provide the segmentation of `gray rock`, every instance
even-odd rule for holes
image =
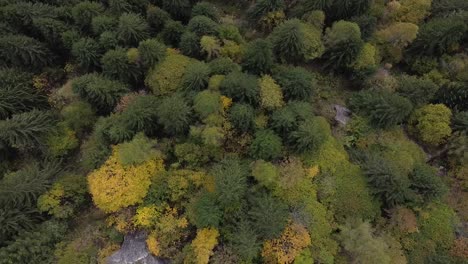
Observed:
[[[107,258],[107,263],[111,264],[166,264],[169,262],[162,259],[157,258],[150,253],[146,245],[147,234],[144,232],[139,231],[125,235],[124,241],[119,251],[116,252]]]
[[[350,119],[351,111],[347,108],[343,106],[339,105],[334,105],[334,108],[336,112],[335,119],[338,123],[344,126],[348,123]]]

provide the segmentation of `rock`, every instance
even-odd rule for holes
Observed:
[[[123,243],[120,250],[116,252],[107,258],[107,263],[110,264],[168,264],[168,261],[152,256],[147,247],[146,244],[147,233],[139,231],[132,233],[126,235]]]
[[[336,112],[335,119],[338,123],[344,126],[348,123],[350,119],[351,111],[347,108],[343,106],[338,105],[334,105],[334,108]]]

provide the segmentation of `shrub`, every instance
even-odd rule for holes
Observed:
[[[271,38],[273,47],[273,51],[280,60],[288,62],[293,62],[308,61],[321,56],[324,50],[323,44],[322,44],[320,31],[307,24],[303,23],[297,19],[293,19],[287,21],[275,28],[271,34]]]
[[[442,104],[430,104],[422,107],[416,110],[411,117],[409,121],[411,128],[412,133],[425,143],[433,145],[438,145],[444,142],[446,138],[450,136],[452,131],[450,127],[450,122],[452,115],[451,110]]]
[[[282,141],[280,137],[270,130],[263,130],[256,133],[253,141],[250,147],[250,153],[252,157],[256,159],[269,160],[279,158],[282,154]]]
[[[92,127],[96,120],[95,112],[90,104],[82,101],[76,101],[66,106],[62,109],[60,113],[64,120],[63,123],[74,131],[79,135],[86,131],[88,129]]]
[[[143,164],[144,162],[149,160],[154,157],[158,156],[158,153],[155,148],[157,142],[156,140],[152,140],[147,137],[142,133],[138,133],[131,141],[120,144],[118,151],[119,161],[123,166],[136,165]]]
[[[255,74],[262,74],[269,73],[273,65],[273,54],[272,47],[270,42],[266,40],[259,39],[253,41],[248,45],[243,57],[242,66],[248,71]]]
[[[210,60],[219,56],[223,50],[221,47],[221,44],[218,38],[211,36],[202,36],[200,40],[200,46],[203,54],[205,54],[207,60]],[[230,56],[226,56],[224,57],[228,57]]]
[[[63,123],[59,123],[57,127],[53,133],[49,134],[47,138],[47,142],[48,152],[51,156],[56,157],[65,156],[71,151],[77,148],[79,144],[78,140],[74,131],[69,128]]]
[[[227,75],[221,83],[220,89],[223,94],[231,98],[235,101],[253,104],[254,106],[258,100],[258,90],[257,81],[255,76],[235,71]]]
[[[255,116],[254,109],[249,105],[244,104],[240,103],[235,103],[231,108],[229,114],[229,118],[230,122],[234,125],[235,128],[242,132],[247,132],[253,130],[255,126],[255,120],[254,122]]]

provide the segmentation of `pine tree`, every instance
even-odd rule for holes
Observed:
[[[100,48],[98,44],[94,39],[90,38],[83,38],[73,44],[71,53],[78,63],[83,69],[88,70],[96,69],[99,65],[99,61],[101,54]]]
[[[0,37],[0,58],[3,58],[4,63],[18,67],[30,68],[34,69],[38,69],[49,64],[51,60],[52,56],[50,52],[46,46],[42,43],[32,38],[26,36],[18,35],[8,35]]]
[[[175,135],[182,134],[188,130],[191,118],[192,113],[191,109],[184,99],[181,95],[176,94],[169,97],[163,99],[158,107],[158,117],[159,123],[163,126],[165,130],[168,134]]]
[[[258,39],[253,41],[248,45],[244,55],[242,64],[245,69],[250,72],[256,74],[264,74],[269,73],[273,65],[273,55],[272,46],[270,42],[262,39]]]
[[[38,147],[44,144],[45,136],[54,131],[54,127],[56,122],[56,118],[54,114],[46,111],[32,110],[33,111],[12,115],[12,117],[5,120],[0,121],[0,140],[12,147],[20,149],[25,149]]]
[[[137,82],[140,78],[142,73],[138,65],[130,60],[127,51],[123,48],[118,47],[115,49],[107,51],[101,59],[101,62],[104,75],[122,81],[122,82],[133,83]]]
[[[166,46],[155,39],[149,39],[142,41],[139,43],[138,50],[141,60],[141,62],[144,67],[148,69],[153,67],[159,62],[163,60],[166,55]]]
[[[149,27],[145,20],[141,16],[137,14],[131,13],[127,13],[120,16],[117,29],[117,36],[120,42],[126,45],[135,45],[149,36]]]

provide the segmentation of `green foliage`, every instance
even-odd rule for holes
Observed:
[[[258,239],[256,232],[252,228],[251,222],[244,221],[238,222],[234,228],[227,235],[227,243],[240,258],[244,261],[248,263],[258,256],[261,249],[261,244]]]
[[[140,15],[132,13],[127,13],[120,16],[117,29],[116,28],[117,37],[120,41],[122,43],[126,45],[136,45],[141,41],[149,37],[149,27],[145,20]]]
[[[70,128],[78,134],[83,134],[87,130],[92,127],[96,120],[95,112],[94,111],[89,103],[81,101],[76,101],[66,106],[62,109],[60,114],[63,118],[63,122],[66,126]]]
[[[37,163],[31,163],[24,167],[20,170],[6,174],[1,181],[0,190],[0,203],[1,207],[7,209],[17,207],[35,207],[38,197],[48,189],[52,180],[61,170],[57,163],[45,163],[41,166]]]
[[[222,216],[222,212],[217,203],[216,197],[212,194],[206,192],[201,195],[190,202],[188,209],[189,214],[188,215],[189,219],[197,228],[218,227],[221,221]]]
[[[81,160],[80,164],[86,171],[90,171],[98,168],[107,158],[111,152],[109,139],[107,137],[104,132],[108,129],[109,125],[108,123],[109,119],[101,118],[95,123],[94,129],[92,133],[88,139],[82,144],[81,149]]]
[[[187,28],[190,31],[196,34],[201,37],[201,36],[210,35],[216,35],[218,31],[219,25],[215,22],[209,18],[205,16],[194,16],[189,22]]]
[[[225,75],[226,75],[232,72],[237,72],[241,70],[241,67],[237,64],[232,61],[232,59],[224,57],[220,57],[222,58],[217,58],[209,62],[209,66],[212,74]]]
[[[282,61],[289,62],[295,62],[308,61],[321,56],[324,50],[324,47],[321,38],[321,32],[312,26],[304,23],[297,19],[293,19],[285,22],[274,29],[270,36],[273,47],[273,51],[277,57]]]
[[[189,31],[188,31],[184,33],[183,33],[180,40],[179,47],[183,54],[188,56],[195,57],[200,57],[201,50],[200,41],[201,38],[194,33]]]
[[[93,18],[91,23],[93,32],[95,35],[99,35],[107,31],[114,31],[116,28],[117,24],[117,20],[113,17],[108,16],[104,15],[100,15]]]
[[[300,122],[307,120],[313,116],[312,106],[305,102],[291,102],[285,107],[279,109],[273,112],[271,118],[271,127],[280,135],[284,138],[288,137],[292,131],[296,130]]]
[[[149,134],[154,134],[157,128],[158,110],[159,101],[154,96],[137,96],[129,103],[120,115],[114,115],[110,117],[110,126],[106,132],[112,142],[120,142],[131,139],[136,133],[142,131]]]
[[[184,27],[180,21],[175,21],[171,20],[167,22],[166,22],[163,29],[160,34],[161,37],[167,45],[176,46],[180,43],[181,35],[185,32],[185,28]]]
[[[39,218],[36,211],[28,208],[2,208],[0,211],[0,234],[1,236],[0,241],[0,245],[4,246],[3,245],[10,240],[17,234],[22,231],[27,230],[32,230]]]
[[[285,227],[288,222],[289,215],[288,206],[282,201],[266,193],[262,192],[256,196],[251,199],[252,206],[248,213],[248,215],[252,221],[253,227],[258,235],[262,239],[271,239],[279,236]]]
[[[178,19],[184,19],[188,17],[189,17],[191,9],[191,4],[190,0],[162,0],[162,5],[163,9],[167,11],[173,18]]]
[[[154,67],[157,63],[163,60],[166,55],[166,49],[165,45],[159,42],[158,40],[154,39],[149,39],[142,41],[139,43],[138,50],[142,65],[146,68],[150,68]]]
[[[28,74],[22,72],[14,69],[4,69],[0,71],[0,117],[1,119],[9,117],[13,114],[31,110],[34,108],[43,108],[46,104],[46,97],[40,93],[31,86]]]
[[[465,133],[468,133],[468,111],[463,111],[465,112],[459,112],[454,115],[453,123],[453,127],[454,131],[461,131]]]
[[[0,263],[4,264],[19,263],[48,263],[52,262],[54,245],[60,241],[65,236],[66,226],[62,223],[50,220],[43,223],[35,230],[24,232],[19,235],[16,240],[7,246],[0,249]]]
[[[51,18],[36,18],[32,21],[34,26],[40,33],[40,34],[45,41],[52,45],[55,45],[60,43],[61,38],[61,34],[65,31],[66,31],[67,27],[65,23],[59,20]]]
[[[108,50],[116,48],[118,46],[118,42],[117,37],[115,32],[107,31],[105,31],[99,36],[99,40],[98,41],[100,46],[102,50]]]
[[[156,140],[152,140],[147,137],[142,133],[138,133],[131,141],[120,144],[119,153],[120,163],[124,165],[137,165],[142,163],[148,160],[153,156],[157,155],[157,151],[155,150],[155,146],[158,142]]]
[[[349,102],[352,109],[360,114],[367,116],[374,125],[379,127],[386,128],[397,125],[405,121],[405,120],[411,112],[413,107],[409,100],[401,96],[394,94],[389,94],[371,91],[362,91],[355,94],[350,98]]]
[[[259,81],[260,95],[260,104],[264,109],[268,110],[272,110],[284,106],[283,95],[281,88],[275,81],[272,77],[268,75],[264,75]]]
[[[234,211],[239,209],[244,201],[247,189],[247,180],[248,172],[246,166],[237,159],[230,158],[223,160],[212,168],[211,173],[215,178],[215,193],[219,206],[225,211]]]
[[[251,165],[252,169],[251,175],[257,180],[260,185],[265,187],[269,189],[269,190],[273,190],[278,187],[277,186],[279,182],[279,179],[280,175],[278,170],[272,163],[261,160],[257,160]]]
[[[418,77],[407,75],[402,75],[398,80],[398,87],[397,89],[398,93],[407,98],[416,106],[422,105],[430,101],[434,96],[438,89],[438,87],[435,83],[428,79],[416,78]]]
[[[450,83],[442,87],[438,92],[436,96],[439,102],[444,104],[452,109],[460,111],[464,111],[468,110],[468,83],[464,83],[458,82],[460,83]]]
[[[96,108],[99,112],[108,113],[116,106],[120,99],[120,97],[128,91],[128,89],[124,84],[117,81],[111,80],[104,77],[98,74],[92,73],[94,74],[88,74],[74,79],[72,83],[72,87],[74,92],[78,94],[89,103]]]
[[[164,98],[161,102],[157,109],[158,121],[164,128],[166,132],[172,135],[176,135],[181,134],[187,131],[189,127],[192,112],[190,106],[186,103],[184,98],[180,95],[176,94],[169,97]]]
[[[181,87],[182,77],[186,71],[186,68],[192,63],[191,59],[185,56],[179,54],[175,54],[169,53],[162,62],[159,63],[155,69],[152,69],[146,78],[145,82],[152,90],[155,95],[167,95],[174,92]]]
[[[421,196],[421,200],[427,203],[438,199],[443,197],[448,191],[447,187],[441,178],[437,174],[436,169],[426,164],[417,164],[410,175],[411,185],[411,189],[415,190],[415,192]]]
[[[212,91],[208,90],[204,90],[204,91],[198,93],[194,98],[194,103],[193,107],[195,112],[203,119],[208,117],[209,115],[214,114],[219,114],[222,108],[221,102],[221,98],[219,92]]]
[[[235,103],[231,108],[229,114],[229,119],[233,126],[241,132],[247,132],[253,130],[255,125],[255,113],[253,108],[249,105],[240,103]]]
[[[297,130],[291,133],[291,142],[293,142],[294,148],[299,152],[315,151],[325,142],[331,133],[330,128],[328,122],[324,118],[320,117],[313,117],[299,124]]]
[[[358,223],[348,223],[340,228],[341,230],[339,236],[344,249],[350,253],[353,262],[368,264],[376,263],[377,262],[390,264],[392,259],[389,255],[389,247],[383,237],[379,237],[373,234],[374,231],[369,223],[360,221],[355,221]]]
[[[235,101],[239,102],[248,103],[254,105],[258,102],[258,90],[257,81],[255,76],[235,71],[236,72],[232,72],[225,77],[221,83],[220,89],[223,94],[231,98]]]
[[[305,69],[300,67],[280,67],[275,70],[273,76],[278,83],[284,91],[285,98],[289,100],[306,100],[312,96],[316,85],[316,81],[313,75]]]
[[[67,218],[72,216],[83,204],[86,200],[85,196],[87,192],[87,185],[85,177],[76,175],[66,175],[53,184],[49,190],[38,198],[38,209],[42,212],[46,212],[57,218]]]
[[[5,120],[0,120],[0,140],[9,146],[20,149],[28,149],[38,147],[44,144],[45,137],[52,132],[56,123],[56,116],[52,113],[47,111],[31,110],[33,111],[12,115],[12,117]]]
[[[138,66],[131,61],[126,50],[123,48],[115,48],[117,49],[107,51],[101,59],[101,62],[104,75],[109,77],[114,78],[123,82],[136,82],[139,78],[141,74],[141,71]]]
[[[147,8],[146,13],[147,22],[152,29],[157,32],[161,31],[164,27],[165,23],[169,21],[172,17],[166,11],[156,6],[150,4]]]
[[[450,136],[453,130],[450,127],[450,122],[452,115],[451,110],[442,104],[430,104],[422,107],[414,111],[409,121],[410,131],[414,134],[421,140],[425,143],[432,145],[438,145],[444,142],[446,138]]]
[[[77,3],[71,10],[74,21],[81,27],[86,29],[90,27],[93,18],[99,16],[103,11],[103,7],[100,3],[96,2],[84,1],[83,2]]]
[[[47,136],[46,142],[48,149],[49,154],[54,157],[64,156],[66,155],[79,146],[78,140],[74,131],[69,128],[62,122],[58,124],[55,130]]]
[[[410,47],[410,51],[415,54],[422,55],[441,55],[453,51],[460,45],[465,33],[468,31],[466,24],[459,16],[453,16],[448,18],[434,18],[423,24],[420,29],[417,37]]]
[[[214,21],[218,21],[219,19],[219,14],[217,9],[213,4],[206,2],[199,2],[193,6],[191,14],[192,17],[200,16],[204,16],[209,18]]]
[[[0,57],[3,61],[3,66],[4,64],[11,65],[17,67],[22,67],[36,69],[40,68],[49,64],[52,56],[48,48],[44,44],[39,41],[29,37],[21,35],[5,35],[0,38]]]
[[[253,141],[250,147],[250,153],[253,158],[266,160],[275,159],[280,157],[282,153],[282,141],[280,137],[270,130],[263,130],[257,132]]]
[[[254,7],[250,10],[248,15],[252,18],[255,19],[259,19],[264,16],[271,12],[277,11],[281,11],[285,6],[285,4],[283,0],[270,0],[272,1],[265,0],[256,1]]]
[[[207,86],[209,78],[210,72],[209,66],[203,62],[196,62],[189,65],[186,69],[181,81],[182,90],[184,90],[189,94],[198,92],[202,90]]]
[[[270,42],[266,40],[258,39],[253,41],[248,45],[244,54],[242,64],[245,69],[250,72],[256,74],[262,74],[269,73],[273,65],[273,55],[272,46]]]
[[[90,70],[94,69],[99,66],[99,60],[101,56],[100,47],[94,39],[90,38],[83,38],[74,43],[73,42],[71,53],[75,58],[80,66],[86,70]]]

